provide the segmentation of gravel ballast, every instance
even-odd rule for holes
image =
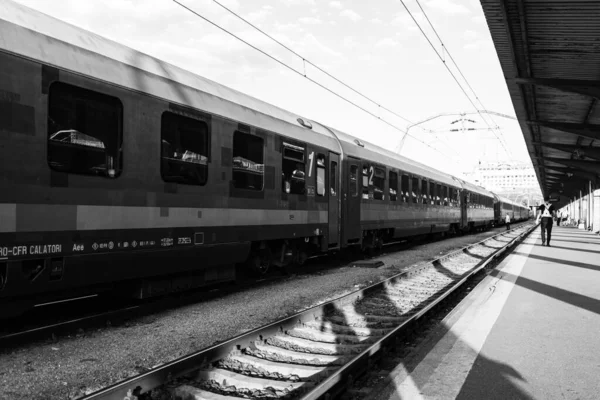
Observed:
[[[136,319],[122,325],[92,330],[73,336],[29,344],[20,348],[0,350],[0,399],[20,400],[49,399],[73,399],[182,356],[206,347],[366,286],[395,274],[412,265],[431,260],[450,251],[481,240],[500,232],[503,227],[492,231],[425,244],[375,258],[384,264],[378,268],[353,266],[352,262],[346,266],[324,270],[316,273],[293,275],[283,281],[248,289],[211,300]]]

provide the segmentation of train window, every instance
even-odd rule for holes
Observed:
[[[385,188],[385,170],[376,167],[374,170],[373,181],[372,179],[373,187],[373,198],[376,200],[385,200],[384,190]]]
[[[447,186],[443,186],[443,205],[445,206],[449,206],[449,189]]]
[[[350,195],[353,196],[357,196],[358,194],[358,176],[357,178],[358,170],[358,166],[356,165],[351,165],[350,168],[350,183],[349,181],[350,189]]]
[[[325,156],[321,154],[318,154],[317,157],[316,169],[317,193],[318,196],[325,196]],[[289,191],[286,192],[289,193]]]
[[[404,202],[408,202],[409,200],[410,195],[409,184],[409,176],[404,174],[403,174],[401,178],[401,189],[402,201]]]
[[[393,201],[397,201],[398,199],[398,175],[396,172],[390,171],[389,174],[389,184],[390,200]]]
[[[420,198],[419,181],[419,179],[417,178],[412,178],[412,202],[415,203],[419,202]]]
[[[49,167],[57,171],[114,178],[118,177],[121,173],[123,164],[122,147],[123,140],[122,133],[122,122],[123,106],[118,98],[59,82],[54,82],[50,87],[49,93],[48,116],[48,149],[47,158]]]
[[[337,162],[333,161],[331,162],[330,177],[330,192],[331,196],[337,196]]]
[[[442,192],[442,188],[440,184],[436,184],[436,205],[442,205],[441,199],[443,196]]]
[[[233,161],[232,165],[233,177],[233,186],[237,188],[260,191],[263,190],[264,176],[264,142],[263,138],[249,134],[236,131],[233,137]]]
[[[369,165],[365,164],[367,165],[363,165],[362,180],[362,198],[364,199],[368,199],[369,197]]]
[[[283,191],[292,194],[305,194],[305,147],[285,142],[283,142],[282,155],[282,169]]]
[[[429,195],[428,185],[427,181],[423,179],[421,182],[421,189],[422,203],[424,204],[428,204],[428,193]]]
[[[203,185],[207,183],[208,161],[208,125],[202,121],[169,112],[163,112],[161,119],[161,175],[163,180],[169,182],[175,182],[184,184]]]

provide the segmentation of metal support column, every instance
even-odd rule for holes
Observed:
[[[593,198],[592,183],[590,179],[588,189],[588,222],[587,226],[588,230],[592,230],[593,228]]]

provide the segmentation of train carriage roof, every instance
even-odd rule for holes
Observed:
[[[402,171],[409,172],[455,187],[462,186],[450,175],[390,151],[332,128],[327,128],[333,131],[340,141],[345,155],[354,157],[397,168]],[[356,144],[360,142],[363,146]]]
[[[465,181],[461,179],[455,178],[460,181],[464,189],[468,190],[472,192],[487,196],[493,198],[494,194],[491,192],[482,187]]]
[[[0,0],[0,50],[15,54],[79,74],[95,78],[112,84],[142,92],[170,101],[218,115],[225,116],[256,127],[282,134],[340,152],[338,142],[328,130],[316,128],[310,129],[301,126],[297,120],[300,116],[252,97],[130,48],[27,7],[8,0]]]
[[[513,201],[507,198],[495,194],[496,199],[501,202],[506,204],[510,204],[514,206],[521,207],[526,207]]]

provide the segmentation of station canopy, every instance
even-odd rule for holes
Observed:
[[[590,188],[598,188],[600,181],[600,82],[600,1],[559,0],[481,0],[483,9],[531,159],[544,195],[555,199],[562,205],[589,192]]]

